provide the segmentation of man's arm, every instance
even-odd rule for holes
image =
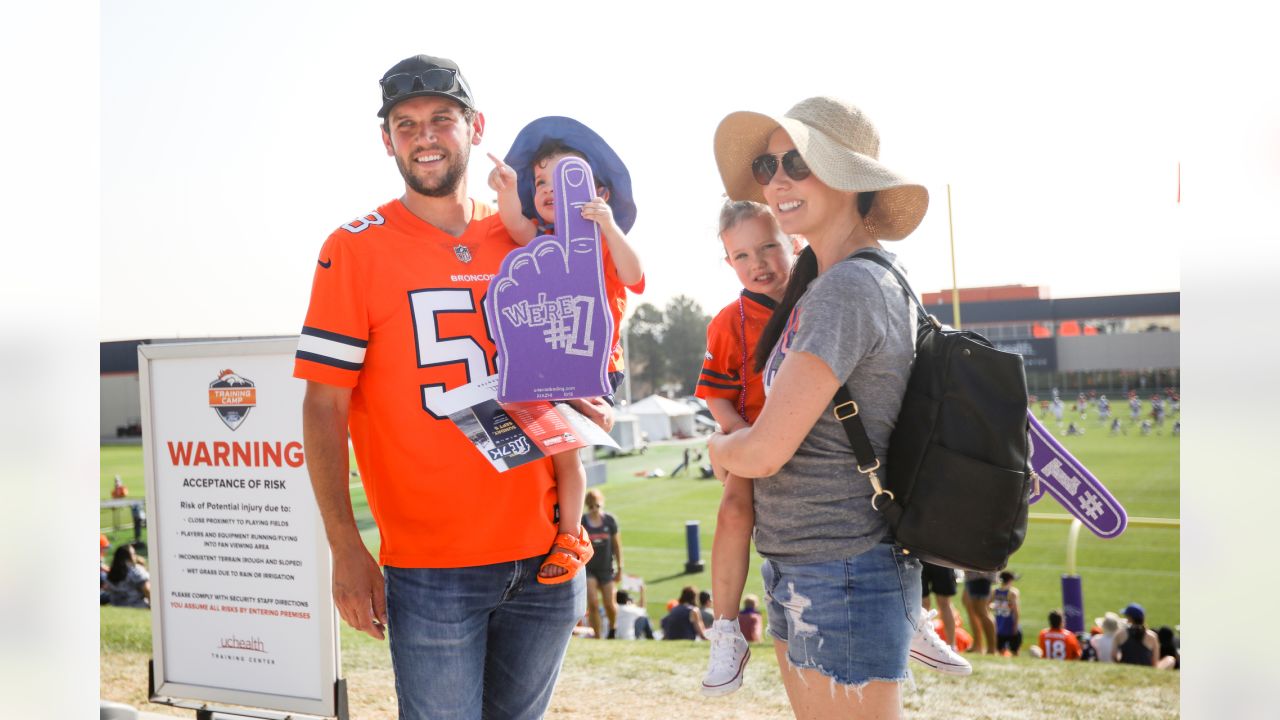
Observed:
[[[347,439],[347,426],[351,389],[308,381],[303,406],[303,431],[308,471],[333,557],[333,598],[341,616],[351,627],[383,640],[387,616],[383,576],[377,563],[365,547],[358,531],[351,505],[349,487],[349,457]]]
[[[615,420],[614,409],[604,398],[595,397],[593,398],[580,398],[567,400],[568,404],[589,420],[597,425],[606,432],[610,432]]]

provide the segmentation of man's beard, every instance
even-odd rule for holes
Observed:
[[[465,147],[459,154],[447,156],[446,160],[447,164],[445,173],[435,185],[429,185],[411,172],[412,159],[406,162],[397,155],[396,159],[397,166],[406,183],[412,190],[422,195],[430,197],[447,197],[456,191],[465,175],[469,152],[469,147]]]

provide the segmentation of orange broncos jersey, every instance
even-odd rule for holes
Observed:
[[[1053,659],[1075,660],[1081,658],[1082,650],[1080,644],[1076,636],[1068,630],[1047,628],[1040,631],[1038,643],[1044,658]]]
[[[555,482],[549,458],[499,473],[446,415],[457,409],[458,395],[451,390],[494,373],[496,349],[488,334],[482,299],[503,258],[516,247],[491,207],[475,202],[471,221],[462,237],[454,238],[417,217],[396,199],[332,232],[320,251],[310,302],[295,361],[295,377],[352,389],[349,426],[361,477],[381,538],[380,561],[394,567],[458,567],[490,564],[546,554],[554,537]]]
[[[635,285],[625,286],[620,279],[608,248],[607,242],[602,233],[600,237],[605,283],[605,294],[608,299],[614,327],[608,372],[618,372],[625,371],[622,346],[619,341],[622,317],[625,313],[627,302],[626,291],[630,290],[636,294],[642,294],[645,287],[645,279],[643,275]]]
[[[705,399],[716,397],[729,399],[747,422],[754,423],[763,406],[765,398],[761,374],[753,371],[755,346],[776,305],[770,297],[743,289],[738,300],[726,306],[712,319],[707,330],[707,349],[694,396]]]

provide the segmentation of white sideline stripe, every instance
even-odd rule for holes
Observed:
[[[298,346],[298,350],[307,352],[347,362],[363,365],[366,349],[310,335],[300,335]]]

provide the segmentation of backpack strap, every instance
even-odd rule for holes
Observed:
[[[840,421],[857,460],[856,470],[865,475],[875,491],[871,499],[872,507],[886,515],[892,523],[896,523],[901,511],[892,492],[883,488],[876,472],[880,465],[860,417],[857,404],[852,398],[846,385],[842,384],[835,394],[834,416]],[[877,500],[885,500],[878,506]]]
[[[849,259],[861,258],[869,260],[879,265],[892,274],[899,283],[908,299],[914,304],[919,322],[933,325],[936,329],[940,329],[941,325],[933,316],[926,312],[922,303],[906,279],[896,267],[888,260],[879,254],[868,249],[862,249],[849,256]]]
[[[857,460],[857,470],[866,476],[875,491],[871,499],[872,507],[886,516],[895,526],[902,511],[892,491],[883,488],[876,471],[881,467],[859,415],[858,407],[845,384],[841,384],[835,395],[833,414],[840,421]],[[925,312],[923,306],[905,278],[892,263],[877,253],[861,250],[852,254],[849,259],[863,258],[878,264],[892,274],[898,281],[908,299],[915,305],[919,322],[931,324],[936,328],[941,328],[937,320]]]

